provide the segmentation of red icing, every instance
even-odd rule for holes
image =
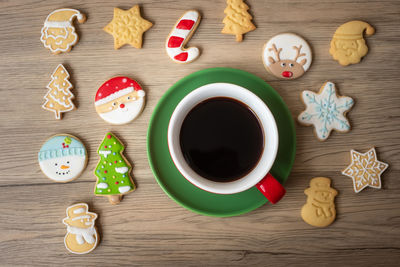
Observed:
[[[168,47],[171,48],[175,48],[180,47],[184,40],[184,38],[175,36],[171,36],[168,41]]]
[[[111,139],[111,135],[107,135],[107,138],[110,139]]]
[[[190,30],[193,26],[195,23],[195,21],[186,19],[182,19],[184,20],[180,20],[180,21],[176,27],[177,29]]]
[[[104,173],[107,173],[107,170],[105,170]]]
[[[262,179],[256,186],[261,193],[273,204],[277,203],[285,194],[286,192],[285,188],[270,174],[268,173],[265,178]]]
[[[117,182],[116,180],[115,184],[119,184],[118,180]]]
[[[187,52],[183,52],[179,54],[174,57],[175,60],[184,61],[186,61],[188,57],[188,53]]]
[[[286,78],[289,78],[293,76],[293,73],[289,71],[284,71],[283,73],[282,71],[282,76]]]
[[[116,164],[117,162],[118,161],[113,162]]]
[[[104,148],[107,148],[107,146],[104,146]]]
[[[125,104],[121,103],[120,106],[120,108],[124,108],[125,106]]]
[[[95,101],[97,101],[110,95],[120,90],[124,89],[128,87],[134,87],[134,90],[137,91],[142,90],[141,86],[134,80],[127,77],[114,77],[103,83],[98,90],[95,97]],[[126,79],[126,82],[123,82],[124,79]]]

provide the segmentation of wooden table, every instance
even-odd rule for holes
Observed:
[[[235,43],[234,36],[221,34],[225,1],[160,1],[68,1],[68,7],[78,9],[88,15],[87,23],[77,25],[80,41],[69,54],[53,55],[40,43],[40,30],[48,13],[64,6],[63,1],[4,1],[0,2],[0,89],[2,93],[0,111],[1,149],[0,158],[0,265],[121,265],[193,265],[197,266],[212,265],[281,266],[293,265],[316,266],[327,265],[338,266],[361,265],[397,266],[400,259],[400,126],[399,122],[400,108],[400,2],[395,0],[383,1],[310,1],[248,1],[257,29],[245,35],[243,43]],[[295,118],[304,108],[299,96],[302,89],[317,90],[327,80],[335,82],[341,94],[353,97],[356,103],[349,116],[353,130],[346,134],[334,132],[326,142],[318,142],[310,127],[296,125],[298,146],[295,164],[287,184],[287,195],[278,205],[268,204],[245,215],[229,218],[215,218],[198,215],[183,208],[170,199],[159,187],[149,167],[146,154],[146,130],[154,107],[168,88],[181,78],[195,71],[217,66],[239,68],[257,75],[272,85],[284,99]],[[126,145],[126,156],[134,165],[133,172],[138,188],[117,206],[109,205],[107,198],[93,196],[96,177],[92,173],[98,161],[96,149],[108,130],[115,132]],[[116,75],[126,75],[138,80],[147,92],[147,105],[143,113],[134,123],[124,126],[113,126],[105,123],[96,113],[93,103],[95,92],[104,80]],[[261,49],[269,38],[280,32],[295,32],[305,37],[312,46],[315,58],[306,76],[294,81],[280,81],[265,72],[261,59]],[[89,152],[88,166],[80,178],[67,184],[53,183],[41,173],[37,160],[37,153],[45,140],[55,133],[70,133],[82,139]],[[62,243],[66,230],[62,222],[66,207],[77,202],[87,202],[92,210],[100,215],[97,224],[102,240],[96,250],[84,256],[69,254]],[[371,51],[359,64],[342,68],[328,53],[330,39],[338,25],[353,19],[365,20],[376,28],[376,34],[366,40]],[[339,194],[336,199],[337,219],[330,227],[321,229],[313,228],[301,220],[300,211],[306,200],[303,190],[308,187],[310,179],[317,176],[330,177]],[[204,18],[189,44],[201,48],[202,54],[198,61],[185,65],[174,64],[168,57],[163,48],[165,40],[175,21],[188,9],[198,9]],[[142,15],[155,25],[145,33],[143,49],[126,46],[118,50],[113,50],[113,38],[101,29],[113,18],[113,6],[126,9],[140,3]],[[339,173],[349,164],[349,150],[353,148],[363,152],[376,145],[379,158],[391,165],[383,175],[383,190],[369,188],[357,194],[353,192],[351,179]],[[65,64],[71,74],[77,110],[67,113],[61,121],[56,121],[53,114],[41,108],[51,72],[60,63]]]

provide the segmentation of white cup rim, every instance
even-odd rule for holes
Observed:
[[[171,157],[175,165],[179,171],[189,182],[203,190],[214,193],[223,194],[232,194],[244,191],[254,186],[265,177],[270,170],[275,160],[278,149],[279,140],[277,127],[274,117],[266,104],[259,97],[249,90],[238,85],[227,83],[212,83],[200,87],[185,96],[177,105],[170,119],[168,127],[168,146]],[[180,146],[180,131],[183,121],[190,110],[202,101],[215,97],[226,97],[235,99],[247,105],[254,113],[258,118],[263,130],[264,138],[264,149],[257,164],[248,174],[241,178],[230,182],[215,182],[202,177],[190,168],[183,156]]]

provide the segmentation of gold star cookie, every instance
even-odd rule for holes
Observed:
[[[351,163],[346,169],[342,171],[342,174],[350,177],[353,179],[354,191],[357,193],[363,189],[368,186],[379,189],[381,188],[381,174],[385,171],[388,166],[386,163],[378,161],[377,158],[375,148],[371,148],[368,152],[364,153],[360,153],[354,150],[350,150],[351,158]]]
[[[128,10],[123,10],[118,8],[114,8],[114,16],[112,21],[106,26],[104,28],[105,31],[110,34],[114,36],[114,48],[118,49],[124,45],[129,44],[136,48],[142,48],[142,36],[144,32],[145,32],[154,25],[141,17],[140,12],[139,5],[135,5],[135,6]]]

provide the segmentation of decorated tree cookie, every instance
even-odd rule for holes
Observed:
[[[137,82],[127,77],[114,77],[105,82],[98,90],[95,97],[95,105],[97,113],[99,114],[101,118],[110,123],[119,125],[128,123],[135,119],[140,114],[144,107],[145,101],[145,92]]]
[[[124,147],[120,140],[111,133],[109,131],[106,135],[97,152],[100,156],[100,160],[95,170],[95,174],[98,178],[95,189],[95,194],[99,196],[107,196],[112,204],[117,204],[122,200],[122,196],[129,193],[135,189],[135,185],[130,176],[131,167],[129,163],[122,154]]]
[[[45,102],[42,106],[45,110],[54,111],[56,119],[61,119],[61,113],[73,110],[75,107],[72,101],[74,97],[70,90],[72,88],[72,84],[69,81],[69,75],[67,71],[62,64],[59,64],[54,71],[51,76],[52,80],[50,82],[47,86],[48,90],[47,94],[44,96]]]
[[[248,33],[246,32],[252,31],[256,28],[251,21],[253,17],[246,11],[250,8],[241,0],[227,0],[227,6],[224,11],[226,15],[223,21],[225,25],[221,33],[227,34],[231,34],[236,36],[236,41],[240,43],[243,39],[243,34]]]

